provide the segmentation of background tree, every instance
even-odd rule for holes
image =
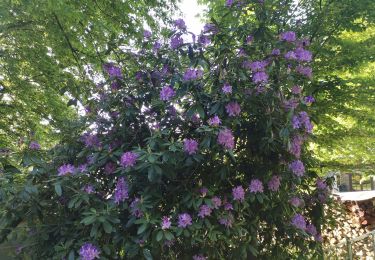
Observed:
[[[76,117],[78,107],[67,108],[66,104],[73,105],[84,103],[92,97],[92,92],[96,87],[94,78],[98,76],[92,73],[99,70],[107,59],[114,59],[132,47],[139,46],[145,23],[156,32],[158,23],[162,21],[168,22],[169,16],[176,8],[174,0],[131,1],[58,1],[51,0],[41,1],[19,1],[7,0],[0,3],[0,75],[0,115],[0,148],[13,150],[22,147],[23,142],[27,146],[33,139],[38,141],[45,147],[57,142],[61,132],[67,132],[63,129],[67,124],[66,120]],[[126,64],[129,57],[124,57],[121,64]]]

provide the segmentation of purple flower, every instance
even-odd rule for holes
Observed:
[[[86,172],[87,170],[87,163],[83,164],[82,164],[78,166],[78,169],[80,173]]]
[[[165,215],[162,219],[161,229],[162,228],[164,230],[169,229],[171,226],[171,222],[170,217],[166,216]]]
[[[263,186],[262,182],[258,179],[255,179],[251,180],[251,182],[249,186],[249,191],[252,193],[263,193]]]
[[[29,149],[34,150],[40,150],[41,147],[39,143],[35,141],[31,141],[29,145]]]
[[[299,104],[299,100],[294,98],[292,98],[288,100],[285,100],[283,104],[286,109],[288,110],[297,108]]]
[[[230,212],[228,215],[228,216],[221,217],[219,220],[219,222],[220,224],[225,226],[227,228],[231,228],[233,223],[233,216]]]
[[[268,64],[268,62],[266,61],[254,61],[249,64],[249,68],[254,72],[265,71],[265,69]]]
[[[112,174],[116,169],[116,164],[112,162],[108,162],[105,166],[104,170],[106,174]]]
[[[295,214],[292,219],[291,222],[291,224],[297,228],[302,230],[306,230],[306,221],[304,217],[300,214]]]
[[[185,72],[183,77],[184,81],[186,81],[195,80],[203,77],[203,71],[199,69],[187,69]]]
[[[86,133],[82,136],[82,141],[84,142],[85,146],[89,148],[92,147],[99,147],[100,145],[100,141],[97,135]]]
[[[174,25],[179,29],[182,30],[186,30],[186,28],[187,28],[184,20],[180,18],[174,21]]]
[[[187,213],[183,213],[178,216],[178,227],[186,228],[188,226],[192,225],[192,220],[191,216]]]
[[[316,185],[317,189],[321,190],[325,190],[327,189],[327,185],[324,181],[319,178],[316,180]]]
[[[215,196],[211,199],[212,205],[213,203],[213,208],[216,209],[217,209],[221,206],[222,202],[220,198],[216,196]]]
[[[306,76],[306,77],[311,79],[312,77],[312,71],[311,67],[305,67],[300,65],[296,67],[296,72],[302,75]]]
[[[232,86],[227,83],[225,83],[222,88],[223,93],[226,94],[231,94],[232,92]]]
[[[124,201],[129,198],[128,191],[128,185],[124,177],[120,177],[122,178],[119,178],[116,184],[114,195],[114,197],[115,203],[119,204],[119,203]]]
[[[76,169],[75,168],[73,165],[69,164],[63,164],[63,165],[59,167],[58,172],[58,176],[64,176],[68,174],[74,174]]]
[[[296,53],[293,51],[289,51],[284,55],[285,59],[290,60],[296,60],[297,58]]]
[[[207,205],[201,205],[200,208],[198,215],[201,218],[205,218],[206,216],[210,216],[212,212],[212,209]]]
[[[301,123],[299,117],[296,115],[295,114],[292,118],[292,125],[293,129],[299,129],[301,127]]]
[[[205,25],[203,29],[204,34],[205,33],[208,33],[217,34],[219,30],[216,26],[216,25],[212,23],[209,23]]]
[[[200,192],[203,198],[204,197],[207,195],[208,191],[209,190],[205,187],[202,187],[200,190]]]
[[[231,150],[234,148],[234,137],[231,130],[229,129],[222,129],[224,130],[220,130],[218,136],[218,143],[223,146],[224,146],[224,148]]]
[[[239,115],[241,111],[240,105],[236,102],[231,102],[229,103],[225,106],[226,110],[226,111],[230,117],[234,117]]]
[[[299,136],[301,135],[297,135],[292,138],[291,145],[289,149],[289,152],[295,156],[296,158],[300,158],[301,152],[301,147],[303,143],[303,137]]]
[[[144,30],[143,34],[144,38],[151,38],[152,34],[151,31],[147,30]]]
[[[153,51],[157,52],[161,47],[161,43],[157,41],[153,44]]]
[[[246,37],[246,42],[247,44],[251,44],[253,42],[254,38],[252,35],[250,35]]]
[[[112,78],[122,78],[122,73],[121,68],[120,68],[116,66],[112,63],[107,63],[103,65],[103,69],[107,72],[111,79]]]
[[[234,1],[235,0],[226,0],[226,2],[225,6],[227,7],[231,7],[233,5]]]
[[[311,133],[313,129],[313,126],[310,120],[309,116],[306,111],[301,111],[298,116],[299,116],[299,119],[304,126],[307,133]]]
[[[254,73],[252,78],[254,83],[267,83],[268,81],[268,75],[267,73],[263,71],[259,71],[259,72]]]
[[[215,116],[211,118],[208,120],[208,124],[211,126],[218,126],[222,123],[221,122],[220,118],[216,115]]]
[[[184,151],[188,153],[190,155],[195,154],[197,152],[198,148],[198,142],[196,140],[192,139],[185,139],[184,142]]]
[[[280,53],[280,49],[273,49],[271,53],[271,54],[275,56],[279,56],[281,52]]]
[[[233,205],[231,203],[227,202],[225,202],[224,205],[224,209],[227,211],[233,210]]]
[[[298,208],[299,207],[303,205],[303,200],[299,199],[301,198],[296,197],[292,197],[289,201],[289,203],[293,206]]]
[[[315,102],[315,98],[311,96],[306,96],[304,99],[304,103],[308,106],[309,106],[313,103]]]
[[[315,237],[318,233],[316,227],[312,224],[308,224],[306,227],[306,232],[310,234]]]
[[[244,200],[245,192],[242,186],[238,186],[232,189],[232,191],[233,199],[235,200],[239,200],[241,202],[245,201]]]
[[[170,43],[170,45],[172,49],[176,49],[178,48],[184,43],[182,38],[178,35],[177,35],[173,37],[172,36]]]
[[[93,185],[86,185],[83,189],[86,193],[91,194],[95,192],[95,189]]]
[[[202,255],[194,255],[193,258],[193,260],[207,260],[207,257],[206,257]]]
[[[205,46],[211,43],[211,40],[209,36],[203,35],[199,35],[198,39],[198,43],[204,46]]]
[[[127,168],[129,167],[133,167],[135,164],[138,157],[139,156],[135,153],[130,151],[128,152],[126,152],[121,156],[120,163],[122,166]]]
[[[247,56],[246,51],[242,48],[240,48],[238,52],[238,56],[241,57],[245,57]],[[250,63],[248,63],[249,61],[246,62],[246,60],[243,64],[243,67],[247,68],[245,67]]]
[[[305,168],[303,164],[300,160],[295,160],[297,161],[294,161],[289,164],[289,168],[293,173],[294,174],[299,177],[303,176],[305,172]]]
[[[295,85],[296,86],[293,86],[291,90],[293,94],[297,95],[301,94],[302,90],[303,89],[299,86]]]
[[[99,259],[100,251],[97,247],[90,243],[84,243],[80,249],[79,254],[82,260],[93,260],[97,258]]]
[[[268,189],[275,192],[279,190],[281,183],[281,177],[276,175],[274,176],[272,176],[272,177],[268,183],[267,186],[268,184]]]
[[[139,218],[143,217],[144,214],[143,213],[141,209],[140,208],[141,200],[138,198],[136,198],[131,202],[130,207],[131,214],[137,218]]]
[[[175,94],[175,92],[171,86],[165,85],[167,86],[164,86],[160,92],[160,99],[164,101],[167,101],[171,99]]]
[[[296,59],[301,62],[310,62],[312,60],[312,56],[311,52],[302,48],[297,48],[295,51]]]
[[[294,42],[296,40],[296,36],[295,32],[291,31],[286,31],[288,32],[284,32],[280,34],[280,39],[284,41],[290,42]]]

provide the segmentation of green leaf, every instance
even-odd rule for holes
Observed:
[[[164,234],[166,238],[166,239],[170,241],[170,240],[174,239],[174,235],[170,232],[169,231],[165,231]]]
[[[163,238],[163,231],[160,230],[157,234],[156,239],[158,242]]]
[[[95,223],[96,217],[95,215],[90,215],[86,217],[79,223],[82,223],[86,225],[92,224],[94,221]]]
[[[153,258],[149,249],[144,249],[143,252],[144,257],[148,260],[152,260]]]
[[[102,224],[106,233],[111,233],[113,228],[111,224],[109,222],[105,221],[106,222],[102,222],[104,223]]]
[[[145,223],[143,224],[138,228],[137,233],[138,235],[144,232],[147,228],[148,225],[149,224]]]
[[[74,260],[75,258],[74,250],[71,250],[68,256],[68,260]]]
[[[63,195],[62,194],[62,190],[61,185],[60,183],[55,183],[54,187],[55,189],[56,194],[59,196]]]

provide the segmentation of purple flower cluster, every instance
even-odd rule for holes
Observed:
[[[211,43],[211,40],[209,36],[205,35],[199,35],[198,39],[198,43],[204,46],[205,46]]]
[[[315,237],[318,233],[316,227],[312,224],[308,224],[306,227],[306,232],[310,234]]]
[[[178,216],[178,227],[185,228],[188,226],[192,225],[192,220],[191,216],[187,213],[183,213]]]
[[[312,59],[312,53],[309,51],[302,48],[297,48],[294,52],[297,60],[301,62],[310,62]]]
[[[296,36],[295,32],[291,31],[287,31],[280,34],[280,40],[286,41],[289,42],[294,42],[296,40]]]
[[[131,203],[130,206],[130,210],[131,214],[137,218],[140,218],[144,216],[143,212],[140,208],[141,200],[139,198],[135,198]]]
[[[307,96],[305,97],[304,98],[304,103],[308,106],[312,105],[311,104],[315,102],[315,98],[311,96]]]
[[[306,77],[311,79],[312,77],[312,68],[307,66],[298,65],[296,68],[296,72],[302,75],[306,76]]]
[[[322,179],[318,178],[316,181],[316,185],[317,189],[321,190],[325,190],[327,189],[327,185]]]
[[[281,183],[281,177],[276,175],[274,176],[272,176],[272,177],[268,183],[267,186],[268,184],[268,189],[275,192],[279,190]]]
[[[313,128],[313,124],[312,124],[308,115],[305,111],[301,111],[298,115],[294,115],[292,119],[292,127],[295,129],[300,129],[303,125],[307,133],[312,133]]]
[[[233,216],[230,212],[228,215],[228,216],[221,217],[219,220],[219,222],[220,224],[225,226],[227,228],[231,228],[233,224]]]
[[[305,172],[305,168],[302,162],[303,161],[297,160],[295,161],[294,161],[289,164],[289,168],[293,173],[294,174],[299,177],[303,176]]]
[[[296,95],[298,95],[302,93],[302,88],[299,86],[296,85],[292,87],[291,92]]]
[[[264,61],[257,61],[251,62],[248,66],[254,73],[256,72],[265,71],[266,67],[268,64],[268,62],[263,60]]]
[[[244,201],[245,193],[245,192],[242,186],[238,186],[232,189],[232,191],[233,199],[242,202]]]
[[[93,260],[97,258],[99,259],[100,251],[97,247],[90,243],[84,243],[80,249],[79,254],[82,260]]]
[[[225,6],[227,7],[231,7],[233,5],[234,1],[235,0],[226,0]]]
[[[162,228],[164,230],[169,229],[171,226],[171,222],[170,217],[166,216],[165,215],[162,219],[161,229]]]
[[[206,216],[210,216],[212,212],[212,208],[211,208],[207,205],[201,205],[199,211],[198,216],[201,218],[205,218]]]
[[[288,51],[284,56],[285,59],[290,60],[296,60],[297,58],[296,53],[293,51]]]
[[[273,49],[271,53],[273,56],[279,56],[281,53],[280,49]]]
[[[263,193],[263,183],[258,179],[255,179],[251,180],[249,187],[249,191],[252,193]]]
[[[116,66],[112,63],[107,63],[103,65],[103,68],[107,73],[110,77],[111,78],[122,78],[122,73],[121,68],[120,68]]]
[[[64,164],[60,166],[58,170],[58,176],[64,176],[68,174],[74,174],[76,170],[74,166],[70,164]]]
[[[82,136],[81,140],[84,142],[85,146],[89,148],[98,147],[100,146],[100,140],[98,136],[94,134],[86,133]]]
[[[172,37],[170,41],[170,45],[172,49],[176,49],[180,47],[184,43],[182,38],[180,37],[182,36],[177,35],[173,37]]]
[[[199,79],[203,77],[203,71],[199,69],[187,69],[184,74],[183,77],[184,81],[187,81]]]
[[[291,224],[297,228],[302,230],[306,230],[306,221],[304,217],[300,214],[295,214],[292,219],[291,222]]]
[[[85,185],[83,189],[83,191],[89,194],[91,194],[95,192],[95,189],[93,185],[88,185],[90,184],[86,185]]]
[[[212,23],[207,23],[209,24],[205,24],[203,29],[203,33],[209,33],[216,34],[220,31],[219,30],[216,25]]]
[[[298,135],[296,135],[292,138],[290,148],[289,147],[289,152],[297,158],[300,158],[301,152],[301,148],[304,140],[302,136]]]
[[[119,203],[124,201],[129,198],[128,189],[128,185],[124,177],[120,177],[122,178],[119,178],[116,184],[114,195],[114,199],[115,203],[119,204]]]
[[[211,118],[208,120],[208,124],[211,126],[218,126],[222,123],[221,122],[220,118],[216,115],[215,116]]]
[[[234,137],[232,131],[229,129],[223,129],[222,131],[221,129],[218,135],[218,143],[223,146],[224,146],[224,148],[231,150],[234,148]]]
[[[151,31],[147,30],[144,30],[143,33],[143,37],[147,39],[151,38],[152,34]]]
[[[292,197],[289,201],[289,203],[293,206],[297,208],[302,206],[303,204],[303,200],[297,197]]]
[[[198,142],[196,140],[192,139],[185,139],[184,142],[184,151],[188,153],[189,155],[196,154],[196,153],[198,149]]]
[[[254,39],[253,35],[248,35],[246,38],[246,44],[251,44],[252,43]]]
[[[126,152],[121,156],[120,163],[123,167],[128,168],[133,167],[135,164],[138,157],[139,156],[135,153],[130,151],[128,152]]]
[[[225,107],[226,109],[226,111],[230,117],[234,117],[239,115],[241,111],[240,105],[236,102],[234,102],[236,101],[228,103]]]
[[[171,86],[167,85],[165,86],[164,86],[160,92],[160,99],[164,101],[167,101],[171,99],[175,94],[175,92]]]
[[[268,74],[264,71],[258,71],[260,72],[255,72],[252,77],[253,82],[257,84],[264,84],[268,82]]]
[[[187,28],[185,22],[182,18],[180,18],[174,21],[174,23],[175,27],[181,30],[186,30]]]
[[[31,141],[29,145],[29,149],[32,150],[40,150],[41,147],[39,143],[35,141]]]
[[[214,209],[218,209],[222,204],[222,202],[220,198],[216,196],[214,196],[211,200],[212,204]]]
[[[222,88],[223,93],[226,94],[231,94],[232,92],[232,86],[227,83],[225,83]]]

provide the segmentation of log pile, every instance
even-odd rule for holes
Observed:
[[[323,236],[325,247],[337,248],[335,253],[340,259],[344,259],[348,251],[347,246],[343,242],[347,238],[353,239],[369,232],[375,229],[375,208],[372,200],[368,200],[364,201],[351,201],[340,203],[338,203],[338,208],[329,210],[329,214],[335,221],[335,227],[328,228],[323,232]],[[375,259],[373,245],[373,240],[371,236],[353,243],[352,248],[354,259]],[[336,246],[341,243],[340,247]]]

